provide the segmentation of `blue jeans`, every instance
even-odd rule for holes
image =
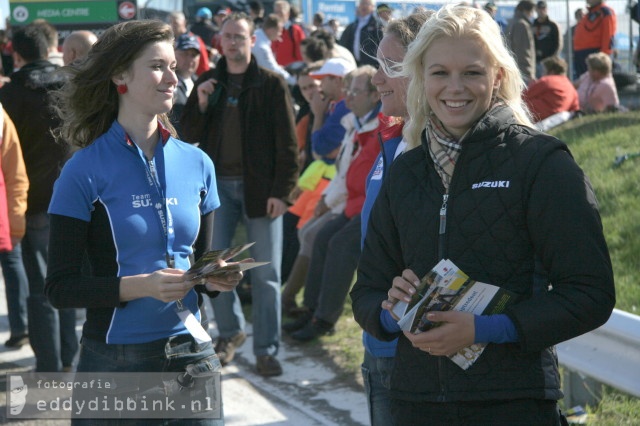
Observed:
[[[5,283],[5,290],[7,303],[10,332],[11,337],[17,337],[27,334],[27,299],[29,290],[27,277],[22,260],[22,251],[21,244],[17,244],[12,251],[0,253],[0,262]]]
[[[277,354],[279,346],[281,317],[280,292],[281,279],[280,274],[282,251],[282,217],[274,219],[268,217],[248,218],[244,202],[244,187],[242,179],[232,179],[218,178],[217,187],[221,205],[215,212],[215,220],[213,242],[213,249],[221,249],[231,246],[238,223],[242,220],[246,228],[248,241],[256,242],[250,249],[251,256],[257,261],[269,261],[269,264],[251,270],[253,341],[253,351],[256,356]],[[211,300],[221,338],[229,338],[244,330],[245,320],[238,295],[235,290],[231,292],[225,292]]]
[[[71,366],[78,349],[78,342],[75,330],[76,320],[75,309],[65,309],[57,310],[52,307],[44,293],[48,251],[49,225],[49,216],[45,213],[27,215],[26,233],[22,241],[22,257],[29,284],[29,296],[27,300],[28,312],[28,324],[30,343],[36,357],[36,372],[56,372],[61,370],[63,366]]]
[[[384,426],[393,425],[393,419],[391,415],[390,406],[391,401],[389,392],[391,375],[394,364],[394,357],[376,357],[365,350],[364,360],[361,368],[366,394],[371,426]]]
[[[214,352],[211,342],[197,344],[191,335],[186,334],[140,344],[110,344],[83,337],[79,363],[77,371],[81,373],[88,372],[115,372],[154,373],[169,372],[182,373],[189,364],[200,366],[206,371],[219,372],[221,368],[220,362]],[[107,419],[99,421],[95,419],[73,419],[72,424],[76,426],[81,425],[156,425],[181,424],[195,425],[220,426],[224,425],[224,418],[218,419],[176,419],[168,420],[156,419],[150,420],[132,419]]]

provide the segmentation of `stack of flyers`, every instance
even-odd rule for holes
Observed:
[[[506,306],[514,300],[514,294],[509,291],[497,286],[476,281],[470,278],[448,259],[443,259],[430,271],[422,279],[410,303],[398,302],[392,312],[399,318],[398,324],[402,330],[416,334],[427,331],[439,325],[428,320],[427,313],[434,311],[445,311],[452,310],[480,315],[489,315],[501,313],[505,310]],[[474,344],[448,357],[463,369],[467,369],[478,358],[485,348],[485,344]]]
[[[211,277],[222,276],[231,272],[238,272],[247,270],[267,264],[271,262],[244,262],[231,264],[221,267],[219,261],[226,261],[236,256],[247,249],[252,246],[255,242],[220,250],[215,250],[207,252],[191,266],[187,273],[192,275],[191,280],[201,280]]]

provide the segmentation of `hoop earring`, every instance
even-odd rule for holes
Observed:
[[[126,84],[121,84],[117,85],[117,92],[121,95],[122,95],[128,92],[128,88]]]

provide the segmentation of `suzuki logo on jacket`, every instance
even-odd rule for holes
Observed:
[[[506,181],[500,180],[502,181],[486,181],[475,183],[473,184],[471,188],[473,189],[486,188],[509,188],[510,184],[510,181]]]

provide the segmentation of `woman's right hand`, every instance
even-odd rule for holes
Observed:
[[[388,310],[396,320],[398,320],[393,313],[392,309],[399,300],[402,300],[408,303],[411,301],[411,298],[415,293],[420,281],[416,274],[411,269],[406,269],[402,272],[402,276],[398,276],[393,279],[391,287],[388,292],[388,300],[383,301],[381,305],[382,309]]]
[[[185,280],[184,273],[186,271],[170,268],[158,270],[150,274],[146,274],[121,278],[120,289],[120,300],[124,302],[144,297],[151,297],[166,303],[178,300],[184,297],[195,284],[194,282]]]

